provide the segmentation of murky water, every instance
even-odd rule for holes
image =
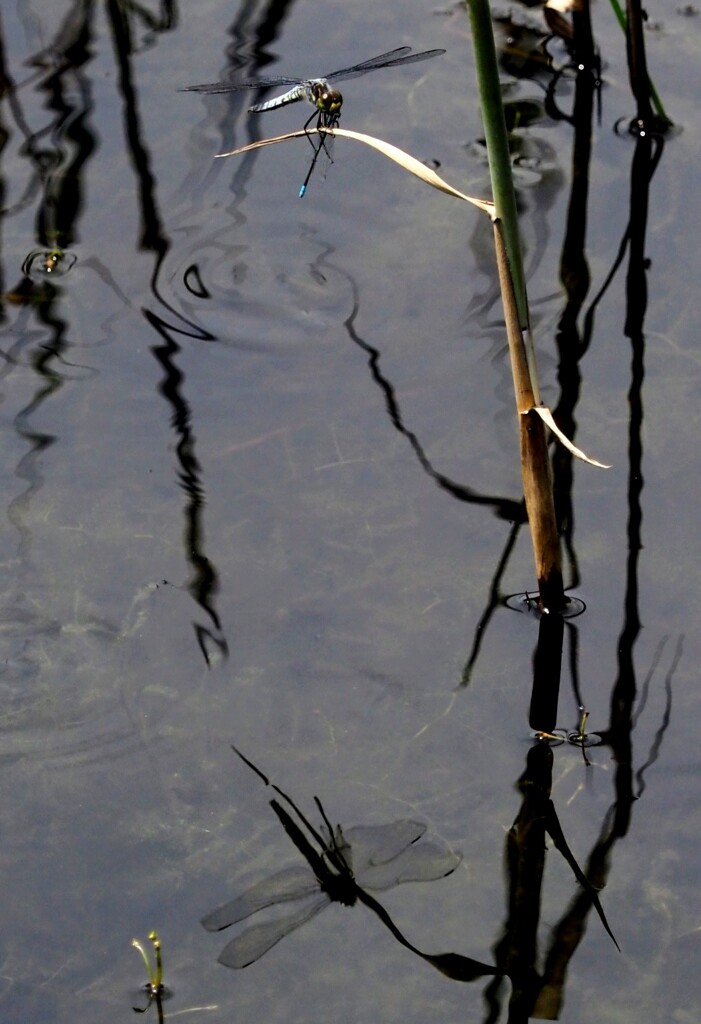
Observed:
[[[648,57],[657,88],[682,131],[668,139],[651,183],[644,268],[649,301],[635,356],[625,332],[627,256],[601,298],[628,222],[634,142],[611,129],[632,112],[623,41],[610,13],[597,6],[594,27],[604,59],[601,120],[594,124],[585,242],[591,282],[576,322],[592,330],[579,350],[558,333],[565,303],[559,274],[572,175],[572,126],[532,112],[544,104],[543,83],[512,80],[509,98],[524,102],[517,175],[544,398],[567,419],[578,444],[613,469],[558,465],[562,509],[571,503],[567,576],[587,611],[565,624],[557,728],[596,734],[605,742],[534,746],[529,719],[538,620],[503,607],[500,598],[534,588],[526,529],[514,529],[521,494],[512,398],[487,219],[418,183],[371,151],[337,139],[333,164],[297,199],[311,153],[304,138],[228,161],[212,157],[255,138],[302,127],[301,106],[248,119],[245,96],[203,98],[177,89],[255,67],[255,47],[276,58],[266,74],[320,73],[401,45],[447,48],[446,56],[413,68],[382,71],[344,86],[343,126],[386,138],[439,168],[458,189],[487,194],[465,11],[323,5],[33,4],[13,0],[0,14],[8,89],[2,101],[1,406],[0,760],[4,803],[0,1018],[12,1024],[131,1020],[145,972],[130,942],[156,928],[164,946],[167,1020],[186,1013],[191,1021],[463,1021],[540,1019],[695,1024],[701,1012],[696,966],[700,945],[698,686],[699,549],[697,407],[701,371],[693,303],[699,268],[696,187],[699,19],[688,9],[649,8]],[[333,906],[241,972],[216,964],[227,934],[207,935],[199,918],[280,868],[303,862],[269,806],[270,792],[231,752],[233,742],[318,825],[317,793],[333,824],[375,826],[412,818],[464,859],[449,878],[390,890],[380,900],[407,941],[421,950],[509,964],[513,982],[455,982],[400,944],[366,906]],[[595,884],[617,951],[563,849]],[[567,79],[556,96],[568,111],[575,84]]]

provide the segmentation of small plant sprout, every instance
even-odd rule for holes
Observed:
[[[580,719],[577,729],[568,731],[558,728],[551,732],[537,730],[530,735],[539,742],[546,742],[552,745],[559,745],[565,742],[580,747],[583,752],[585,748],[597,745],[602,742],[601,738],[597,733],[586,733],[586,725],[590,714],[585,707],[579,706]],[[591,764],[584,753],[585,764]]]
[[[133,1007],[135,1012],[144,1012],[154,1000],[159,1004],[164,994],[163,975],[163,969],[160,939],[155,931],[151,931],[148,937],[152,944],[154,952],[155,962],[155,967],[143,946],[137,939],[132,939],[132,946],[140,953],[146,969],[148,980],[142,989],[147,993],[148,1000],[147,1004],[144,1008]]]
[[[590,767],[591,763],[585,754],[585,748],[599,745],[602,741],[600,736],[595,733],[587,733],[585,728],[589,717],[589,713],[584,706],[579,706],[580,720],[578,729],[569,733],[567,739],[569,743],[581,748],[585,764]]]
[[[564,743],[564,736],[540,730],[536,730],[532,735],[537,740],[543,742],[548,741],[549,743],[558,745]]]

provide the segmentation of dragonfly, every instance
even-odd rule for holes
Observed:
[[[402,819],[391,824],[378,826],[332,827],[319,799],[313,798],[324,822],[317,831],[285,793],[272,786],[295,812],[298,822],[276,798],[270,804],[285,830],[308,863],[288,867],[254,884],[241,895],[208,914],[202,920],[203,927],[210,932],[218,932],[242,921],[267,908],[284,905],[292,908],[290,913],[246,928],[224,948],[218,959],[226,967],[243,968],[255,962],[287,935],[303,925],[333,902],[348,906],[363,903],[375,911],[405,946],[427,959],[436,959],[422,953],[404,939],[383,908],[364,890],[385,891],[401,883],[435,880],[450,875],[461,862],[461,856],[435,840],[425,839],[426,824],[410,819]],[[234,747],[236,753],[270,785],[265,776]]]
[[[210,94],[216,94],[249,89],[289,86],[286,92],[265,101],[248,107],[249,112],[258,113],[280,108],[305,99],[315,108],[304,126],[305,134],[316,117],[316,129],[333,129],[338,125],[343,101],[342,94],[331,83],[345,81],[364,75],[375,70],[411,64],[430,59],[445,53],[445,49],[439,48],[413,53],[410,46],[396,48],[357,64],[326,74],[322,77],[302,79],[279,76],[240,80],[236,82],[207,83],[188,87],[184,90]],[[300,198],[304,193],[322,147],[328,153],[324,135],[316,147],[310,170],[300,192]]]

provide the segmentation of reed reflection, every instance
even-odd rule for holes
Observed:
[[[162,294],[161,281],[171,243],[165,229],[159,206],[157,182],[151,170],[151,159],[142,128],[132,62],[136,46],[134,37],[133,10],[113,0],[109,0],[108,10],[123,102],[125,138],[138,186],[138,197],[142,222],[141,248],[154,253],[154,262],[150,285],[154,308],[144,309],[143,316],[158,340],[151,350],[164,375],[158,389],[171,407],[170,420],[176,440],[175,449],[179,470],[178,476],[185,498],[184,510],[183,553],[192,570],[186,589],[206,616],[206,622],[193,621],[192,625],[198,647],[208,667],[228,655],[229,647],[216,606],[218,587],[218,571],[206,552],[204,527],[205,493],[201,467],[196,454],[196,435],[193,427],[191,407],[186,394],[185,377],[179,366],[180,346],[176,338],[184,337],[200,341],[214,340],[212,335],[186,316]],[[165,3],[159,20],[150,25],[153,33],[169,30],[176,24],[176,7],[171,3]]]
[[[95,21],[102,4],[77,0],[69,8],[49,43],[31,59],[39,89],[47,94],[52,123],[33,130],[22,109],[21,92],[9,74],[0,48],[0,72],[14,121],[25,142],[21,152],[29,172],[22,202],[3,211],[8,218],[38,195],[36,238],[39,248],[31,250],[24,261],[22,280],[2,295],[6,303],[29,307],[48,332],[33,362],[43,379],[37,398],[20,419],[24,430],[31,412],[64,382],[63,364],[72,325],[63,315],[61,278],[76,264],[77,256],[67,248],[79,237],[78,223],[84,211],[85,182],[99,143],[91,124],[95,113],[92,82],[85,69],[94,58],[94,39],[99,33]],[[137,183],[136,196],[142,219],[138,247],[155,255],[150,284],[154,308],[143,311],[147,323],[159,339],[152,350],[166,374],[160,390],[171,406],[180,481],[185,494],[183,552],[193,571],[187,588],[206,618],[192,623],[197,645],[208,665],[228,654],[228,645],[216,607],[218,572],[205,550],[204,529],[205,492],[183,375],[177,364],[180,350],[173,336],[211,341],[212,336],[183,314],[164,296],[160,278],[171,245],[159,209],[158,187],[139,111],[139,95],[133,56],[156,43],[160,35],[176,27],[178,9],[174,0],[162,0],[157,10],[122,0],[106,0],[104,7],[118,71],[117,86],[122,102],[125,143]],[[128,310],[132,301],[117,284],[110,267],[95,255],[80,259],[81,269],[90,268],[113,293],[121,310]],[[14,362],[8,357],[3,372],[10,373]]]

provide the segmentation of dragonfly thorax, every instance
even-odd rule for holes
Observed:
[[[352,906],[356,904],[357,900],[357,886],[352,874],[335,874],[330,872],[322,879],[317,879],[323,892],[325,892],[331,901],[340,903],[346,906]]]

